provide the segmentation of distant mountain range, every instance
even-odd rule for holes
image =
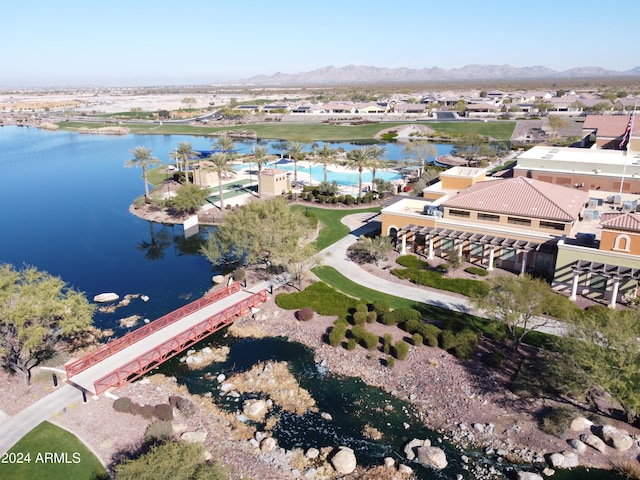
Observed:
[[[640,74],[640,66],[627,71],[615,71],[593,66],[585,67],[579,67],[560,72],[543,66],[515,67],[507,65],[480,65],[476,64],[452,69],[445,69],[437,67],[417,69],[403,68],[385,68],[369,66],[351,65],[342,67],[328,66],[311,71],[292,74],[278,72],[272,75],[257,75],[242,81],[245,84],[298,86],[305,85],[338,85],[384,83],[401,83],[455,81],[511,80],[566,78],[607,77],[636,76]]]

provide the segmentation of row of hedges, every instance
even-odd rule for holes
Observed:
[[[310,202],[316,202],[322,204],[339,204],[349,205],[368,204],[372,203],[375,199],[384,197],[383,193],[368,192],[360,198],[348,194],[346,195],[328,195],[320,193],[309,192],[301,194],[303,199]]]
[[[390,272],[400,278],[407,279],[414,283],[452,292],[459,293],[469,297],[486,295],[489,289],[488,285],[482,281],[470,279],[455,279],[443,277],[441,273],[433,269],[425,262],[412,255],[398,257],[397,263],[407,268],[401,269],[394,269]]]
[[[454,355],[459,358],[467,359],[471,358],[479,340],[478,334],[470,329],[464,329],[458,332],[450,330],[442,330],[431,324],[423,323],[419,320],[412,319],[402,323],[402,328],[409,333],[415,335],[419,335],[424,343],[429,346],[435,347],[439,347]],[[416,339],[413,343],[416,344]]]

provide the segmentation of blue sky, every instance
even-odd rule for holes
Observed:
[[[321,0],[245,0],[231,1],[209,0],[114,0],[98,2],[91,0],[25,0],[3,3],[0,33],[0,87],[121,85],[197,84],[244,79],[257,74],[296,73],[327,66],[364,65],[381,67],[458,68],[470,64],[506,64],[519,67],[541,65],[560,71],[579,66],[596,66],[623,71],[640,65],[640,56],[634,44],[634,26],[640,14],[640,3],[636,0],[584,1],[544,0],[521,2],[510,0]]]

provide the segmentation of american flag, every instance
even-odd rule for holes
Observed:
[[[631,132],[631,127],[632,127],[634,111],[630,116],[630,118],[625,130],[622,136],[619,146],[620,150],[625,148],[630,136]]]

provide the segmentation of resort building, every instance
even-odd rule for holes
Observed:
[[[624,207],[607,206],[614,211],[601,214],[600,223],[600,240],[596,235],[590,236],[586,235],[571,239],[564,239],[559,242],[554,279],[552,285],[554,289],[568,293],[573,301],[578,295],[608,303],[613,309],[618,302],[626,303],[637,297],[638,281],[640,277],[640,215],[635,212],[639,197],[635,196],[633,200],[625,200]]]
[[[529,178],[558,185],[579,189],[583,191],[596,190],[627,193],[640,192],[640,135],[633,135],[630,140],[629,150],[596,149],[544,146],[536,146],[524,152],[517,157],[517,164],[513,170],[514,176]]]
[[[441,174],[441,182],[425,189],[423,198],[406,197],[382,209],[382,233],[393,238],[403,254],[411,251],[433,259],[435,255],[447,258],[454,250],[466,261],[493,270],[494,266],[518,273],[532,272],[550,278],[554,275],[557,242],[566,236],[575,235],[581,213],[588,200],[587,192],[521,177],[506,179],[487,179],[485,169],[454,167]]]
[[[285,194],[291,190],[291,185],[288,174],[290,173],[285,170],[274,168],[264,168],[259,176],[261,195],[269,197],[270,196],[277,196]]]

